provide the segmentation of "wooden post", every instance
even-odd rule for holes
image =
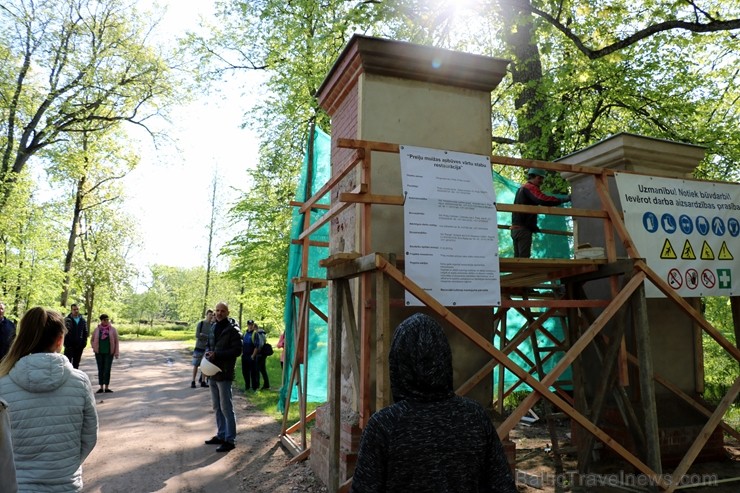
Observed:
[[[376,333],[376,409],[380,409],[391,404],[391,391],[389,374],[388,359],[390,348],[392,330],[390,326],[389,295],[390,283],[383,272],[377,271],[375,275],[376,301],[375,323]]]
[[[653,363],[651,349],[650,333],[645,295],[644,283],[641,283],[635,291],[632,298],[633,312],[635,320],[635,331],[636,335],[638,359],[640,367],[639,373],[640,389],[643,414],[645,425],[646,451],[646,462],[649,467],[658,474],[662,474],[657,416],[657,409],[653,376]]]
[[[329,493],[335,493],[339,490],[340,482],[339,474],[340,466],[341,403],[342,345],[342,311],[343,296],[339,293],[333,293],[331,299],[333,306],[333,316],[330,320],[329,327],[329,386],[328,390],[329,414],[329,440],[328,453],[329,467],[327,488]]]

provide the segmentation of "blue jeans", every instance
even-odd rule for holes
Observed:
[[[216,415],[217,433],[217,437],[229,443],[235,443],[236,433],[236,419],[233,407],[232,388],[232,380],[227,380],[217,381],[210,379],[210,388],[213,408]]]

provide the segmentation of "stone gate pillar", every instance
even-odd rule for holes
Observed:
[[[343,138],[411,145],[487,155],[491,154],[491,90],[497,86],[504,75],[508,61],[401,42],[356,35],[349,42],[317,92],[319,104],[331,115],[332,157],[332,176],[351,163],[354,151],[337,147],[337,140]],[[349,208],[331,222],[330,252],[393,253],[402,259],[404,249],[403,208],[398,206],[372,205],[369,252],[363,252],[360,235],[360,206]],[[359,433],[358,418],[359,403],[353,400],[353,380],[349,363],[343,360],[341,462],[339,474],[346,478],[352,474]],[[460,385],[482,367],[489,356],[456,332],[446,327],[452,348],[455,385]],[[371,193],[383,195],[402,195],[400,160],[398,154],[372,153]],[[323,457],[328,431],[323,411],[317,411],[317,424],[312,433],[311,465],[325,481],[328,461]],[[453,311],[490,341],[493,333],[493,308],[462,308]],[[492,379],[485,379],[468,395],[490,408],[492,396]],[[349,174],[332,193],[332,204],[339,193],[352,191],[359,182],[359,171]],[[391,328],[414,311],[391,301],[390,314]],[[353,289],[356,315],[375,308],[372,300],[357,300],[357,285]],[[392,299],[401,300],[404,292],[397,288],[390,294]],[[344,341],[341,352],[346,355],[352,349]]]
[[[593,145],[562,158],[557,162],[635,172],[670,178],[689,178],[705,154],[704,147],[625,133],[619,133]],[[664,298],[649,298],[647,304],[654,371],[667,379],[689,395],[696,396],[703,392],[703,362],[700,330],[674,303]],[[691,444],[706,420],[687,406],[661,385],[655,385],[661,453],[664,463],[669,464],[680,459]],[[571,182],[573,208],[601,209],[601,203],[594,186],[593,176],[567,174],[563,176]],[[595,247],[604,247],[603,221],[597,219],[577,218],[574,223],[576,245],[588,243]],[[608,282],[587,283],[585,289],[589,297],[607,299],[611,297]],[[704,457],[722,456],[722,434],[715,432],[702,453]],[[601,376],[598,367],[585,370],[587,392],[591,392]],[[607,426],[610,433],[622,443],[631,441],[628,433],[616,424],[614,428]],[[610,178],[609,187],[611,197],[619,210],[621,202],[614,179]],[[617,255],[624,258],[626,254],[620,242],[617,242]],[[612,408],[614,423],[621,420]],[[638,386],[636,379],[631,379],[630,386]],[[609,408],[604,419],[609,419]]]

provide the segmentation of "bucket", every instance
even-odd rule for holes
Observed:
[[[601,259],[605,258],[605,251],[603,247],[587,247],[585,248],[578,248],[575,252],[575,259]]]

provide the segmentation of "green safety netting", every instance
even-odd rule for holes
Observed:
[[[572,236],[549,234],[536,234],[533,239],[531,258],[571,258],[573,246]],[[493,179],[497,202],[512,204],[520,184],[510,180],[493,171]],[[509,357],[525,370],[531,370],[530,362],[535,362],[535,355],[531,341],[527,340],[517,347],[518,351],[509,352]],[[571,231],[571,219],[563,216],[547,215],[540,215],[538,224],[541,230],[562,231]],[[526,320],[524,316],[515,310],[508,310],[506,318],[506,341],[512,340],[521,329]],[[501,257],[513,257],[513,244],[508,230],[499,229],[499,253]],[[558,340],[563,341],[564,332],[563,321],[552,316],[541,325]],[[541,332],[537,331],[537,347],[551,347],[555,344]],[[518,382],[519,378],[506,369],[504,375],[504,386],[508,388]],[[499,225],[511,226],[511,213],[498,212],[497,220]],[[542,362],[543,370],[547,373],[560,359],[558,354]],[[570,367],[561,375],[560,380],[566,381],[571,379]],[[515,390],[530,391],[531,387],[522,383]],[[545,309],[529,308],[535,317]],[[499,337],[495,337],[493,343],[495,347],[500,348],[501,344]],[[499,374],[494,372],[494,388],[496,388]],[[562,195],[554,194],[562,199]],[[567,384],[562,388],[569,388]]]
[[[328,324],[312,310],[308,324],[307,385],[306,397],[308,402],[324,402],[327,398]],[[330,163],[331,143],[329,136],[318,128],[313,133],[313,145],[308,145],[296,194],[296,202],[303,202],[327,182],[331,173]],[[301,275],[302,244],[294,243],[290,245],[286,305],[284,313],[285,333],[285,366],[278,407],[280,412],[284,411],[290,379],[295,345],[293,327],[297,319],[299,301],[293,295],[293,279]],[[539,234],[535,236],[532,249],[532,258],[571,258],[572,240],[567,236]],[[493,171],[493,179],[497,203],[513,203],[518,184]],[[308,254],[309,262],[308,278],[325,278],[325,270],[318,265],[319,261],[329,255],[329,249],[325,247],[310,246]],[[568,231],[570,220],[561,216],[540,216],[540,229]],[[524,324],[525,318],[514,310],[508,310],[507,315],[507,340],[511,340]],[[323,314],[328,312],[328,288],[310,290],[310,300]],[[513,247],[508,229],[499,229],[499,251],[501,257],[513,257]],[[299,208],[295,206],[292,219],[291,240],[297,239],[304,227],[303,215],[299,213]],[[558,319],[552,318],[542,325],[562,341],[563,329]],[[329,242],[329,227],[327,223],[311,235],[311,241]],[[535,361],[530,341],[525,341],[517,348],[531,361]],[[503,379],[507,388],[519,379],[507,370]],[[511,213],[498,213],[498,223],[510,225]],[[525,369],[529,369],[526,360],[512,353],[510,357]],[[311,214],[311,225],[324,214],[325,210],[313,210]],[[552,342],[539,333],[537,342],[541,346],[552,346]],[[546,372],[557,363],[558,358],[552,357],[543,365]],[[297,380],[291,393],[291,402],[298,400]],[[317,203],[329,205],[328,193]],[[303,379],[304,368],[301,363],[300,374]],[[517,389],[530,390],[524,384]],[[499,348],[499,340],[493,340],[494,345]],[[561,378],[568,379],[567,371]]]
[[[300,378],[304,379],[304,368],[307,372],[306,398],[308,402],[325,402],[327,397],[328,329],[327,323],[312,310],[309,310],[308,327],[308,342],[307,367],[299,368]],[[331,138],[317,127],[313,132],[313,142],[308,144],[296,193],[296,202],[303,202],[309,198],[327,182],[330,177]],[[294,328],[298,313],[298,299],[293,296],[293,279],[300,276],[303,252],[302,244],[290,243],[286,303],[284,312],[285,340],[285,358],[282,384],[278,405],[280,412],[284,411],[292,370],[293,357],[295,353]],[[311,278],[325,278],[326,274],[325,269],[319,266],[319,261],[329,255],[328,247],[309,246],[307,276]],[[328,301],[328,288],[310,290],[310,301],[323,313],[327,313]],[[299,208],[294,207],[290,240],[297,239],[304,228],[304,217],[299,212]],[[310,240],[329,243],[329,226],[328,222],[311,235]],[[313,209],[311,213],[310,224],[316,223],[326,211],[322,209]],[[298,401],[297,382],[295,380],[290,401]],[[330,201],[328,193],[317,202],[327,206]]]

